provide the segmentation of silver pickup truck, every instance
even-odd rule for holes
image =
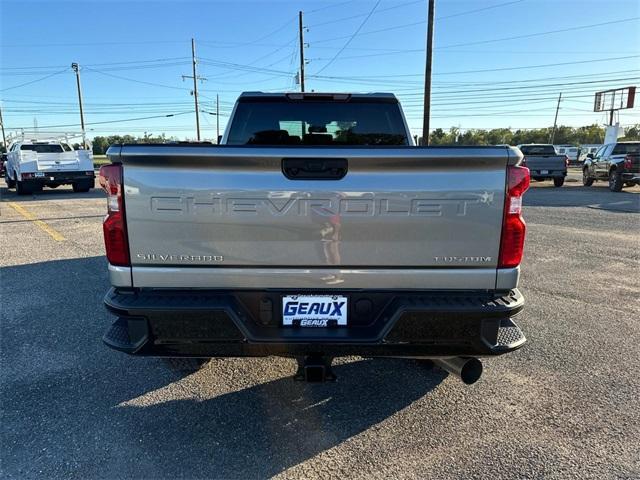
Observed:
[[[560,187],[564,184],[569,163],[569,157],[566,155],[561,155],[556,152],[554,145],[548,144],[523,144],[518,146],[524,157],[522,161],[522,165],[527,167],[530,171],[531,178],[537,181],[543,181],[548,179],[552,179],[555,187]]]
[[[238,98],[221,145],[201,143],[114,145],[107,152],[112,163],[101,168],[100,181],[108,196],[108,213],[103,226],[112,287],[105,297],[106,307],[118,317],[103,338],[107,346],[135,355],[161,356],[177,367],[197,368],[212,357],[264,356],[273,355],[293,357],[300,363],[295,377],[304,380],[334,379],[330,363],[335,356],[399,357],[428,359],[472,384],[483,371],[478,357],[504,354],[522,346],[526,339],[512,318],[523,309],[523,298],[517,287],[525,234],[521,212],[522,196],[529,186],[529,170],[520,166],[521,154],[512,147],[414,147],[398,100],[391,94],[279,94],[245,93]]]

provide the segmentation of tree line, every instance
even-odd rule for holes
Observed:
[[[165,134],[156,136],[146,135],[139,137],[128,135],[94,136],[92,142],[94,155],[101,155],[105,154],[109,146],[114,144],[133,143],[165,143],[171,141],[178,141],[178,139],[174,137],[166,137]]]
[[[553,127],[526,130],[520,129],[513,130],[506,128],[501,128],[488,130],[482,129],[471,129],[462,131],[457,127],[452,127],[447,131],[440,129],[436,129],[430,133],[430,145],[496,145],[501,144],[516,145],[530,143],[550,143]],[[556,128],[553,143],[557,145],[570,145],[603,144],[606,128],[598,125],[579,127],[560,126]],[[619,141],[627,141],[640,140],[640,123],[625,128],[625,136]]]
[[[441,129],[436,129],[430,133],[430,145],[496,145],[501,144],[516,145],[528,143],[548,143],[552,132],[552,127],[526,130],[519,129],[513,130],[507,128],[489,129],[471,129],[462,131],[457,127],[451,127],[448,131]],[[560,126],[556,128],[553,143],[557,145],[565,144],[570,145],[600,144],[604,142],[605,128],[598,125],[579,127]],[[104,154],[109,145],[119,143],[163,143],[169,141],[177,141],[175,137],[167,138],[164,134],[160,136],[150,136],[136,137],[129,135],[98,136],[93,139],[93,154]],[[625,128],[625,137],[619,140],[623,141],[640,140],[640,123]]]

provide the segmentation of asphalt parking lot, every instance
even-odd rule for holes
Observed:
[[[108,285],[100,227],[106,203],[100,190],[78,195],[63,187],[20,198],[2,183],[0,211],[1,353],[1,476],[5,478],[307,478],[311,477],[360,478],[640,478],[640,320],[640,186],[611,193],[604,183],[584,188],[574,177],[559,190],[548,182],[534,183],[525,198],[525,215],[529,229],[521,286],[528,304],[519,321],[528,338],[528,345],[513,354],[485,361],[485,376],[470,388],[440,371],[406,360],[345,359],[336,367],[337,383],[305,384],[292,381],[293,362],[284,359],[216,360],[196,374],[182,377],[168,371],[158,359],[131,358],[102,346],[101,336],[112,320],[100,304]]]

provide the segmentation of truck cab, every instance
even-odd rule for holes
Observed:
[[[15,188],[19,195],[31,194],[37,191],[41,191],[44,186],[55,188],[63,184],[72,184],[74,192],[87,192],[94,186],[95,176],[93,162],[93,153],[89,150],[74,150],[72,146],[65,142],[57,140],[21,140],[13,143],[6,156],[5,171],[5,177],[8,188]]]

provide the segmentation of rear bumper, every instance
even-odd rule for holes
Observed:
[[[25,179],[22,181],[27,185],[38,185],[61,184],[67,184],[84,181],[94,182],[95,174],[93,171],[61,171],[49,172],[46,171],[42,172],[36,172],[43,175],[41,176]]]
[[[532,178],[557,178],[566,177],[567,173],[567,170],[547,170],[547,173],[542,173],[542,170],[538,169],[539,170],[534,170],[530,169],[530,174]]]
[[[349,296],[349,327],[318,328],[286,327],[281,326],[281,299],[284,294],[313,292],[295,292],[278,290],[248,291],[199,291],[153,290],[131,291],[111,289],[105,297],[105,306],[119,317],[102,339],[110,347],[134,355],[213,357],[236,356],[295,356],[313,354],[336,356],[358,355],[365,356],[403,356],[432,357],[501,355],[521,347],[525,342],[524,334],[512,319],[524,307],[524,299],[517,289],[496,293],[474,292],[394,291],[347,290],[330,292]]]
[[[621,176],[624,182],[629,183],[633,183],[640,184],[640,173],[628,172],[622,172]]]

